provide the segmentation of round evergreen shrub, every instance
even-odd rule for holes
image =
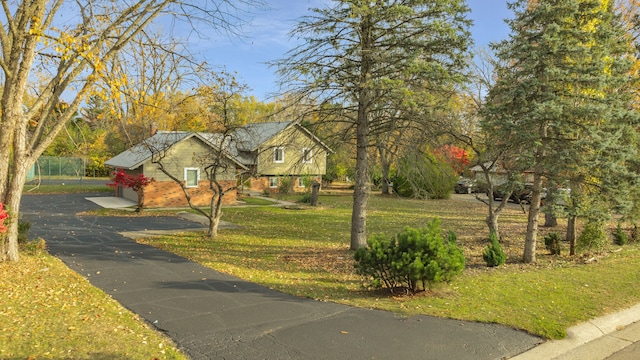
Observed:
[[[604,222],[600,220],[589,220],[585,225],[583,231],[578,237],[576,243],[578,252],[601,252],[605,248],[607,239]]]
[[[503,250],[495,232],[491,232],[490,237],[490,244],[486,248],[483,254],[483,258],[488,267],[494,267],[502,265],[506,262],[506,256]]]
[[[370,280],[373,287],[395,289],[401,288],[413,293],[425,289],[432,283],[449,281],[464,269],[465,261],[462,249],[456,244],[457,236],[452,232],[442,234],[439,219],[434,219],[427,227],[419,229],[409,228],[391,238],[387,238],[381,235],[376,235],[369,238],[366,247],[358,249],[354,255],[356,272]]]
[[[560,235],[556,232],[553,232],[548,234],[544,237],[544,241],[546,249],[553,255],[560,255],[561,253]]]
[[[614,234],[614,242],[616,245],[623,246],[623,245],[628,244],[627,243],[629,239],[626,233],[622,230],[621,223],[618,223],[617,226],[616,231]]]

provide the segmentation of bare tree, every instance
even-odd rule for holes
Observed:
[[[487,48],[476,48],[473,52],[473,59],[470,63],[467,86],[459,90],[456,106],[450,106],[452,110],[434,117],[431,137],[445,136],[453,142],[470,150],[473,154],[474,161],[471,165],[480,170],[482,178],[478,180],[483,191],[474,195],[477,200],[487,205],[487,216],[485,220],[489,231],[494,233],[500,239],[499,224],[499,216],[505,207],[510,196],[509,187],[504,187],[501,191],[505,192],[500,201],[496,201],[493,196],[496,191],[497,186],[515,176],[509,168],[511,149],[495,146],[502,140],[494,136],[490,129],[485,130],[480,126],[485,97],[495,80],[494,68],[496,60]],[[495,175],[498,171],[507,174],[501,179],[497,179]]]

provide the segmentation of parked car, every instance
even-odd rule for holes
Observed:
[[[470,179],[460,179],[455,185],[454,189],[455,193],[460,194],[469,194],[477,192],[478,187],[475,181]]]
[[[532,196],[533,188],[533,183],[524,183],[519,185],[515,185],[509,197],[509,201],[512,201],[518,203],[523,203],[530,204]],[[504,185],[495,186],[493,192],[493,200],[501,200],[509,193],[509,189],[506,184],[502,184]],[[546,197],[547,189],[543,188],[541,192],[541,199],[544,201]]]

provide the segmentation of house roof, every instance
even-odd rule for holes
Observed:
[[[233,137],[236,144],[235,148],[239,151],[252,152],[257,150],[263,144],[286,129],[295,126],[323,147],[329,152],[333,153],[333,150],[330,148],[306,128],[295,121],[284,121],[282,122],[278,122],[256,123],[248,124],[234,132]]]
[[[241,128],[236,130],[233,134],[237,149],[240,151],[255,151],[259,146],[267,141],[290,126],[295,123],[292,121],[286,121],[282,122],[255,123],[248,124]]]
[[[105,166],[120,168],[131,170],[140,166],[145,162],[152,159],[153,155],[169,150],[175,144],[193,137],[197,138],[214,149],[222,140],[222,134],[203,133],[175,131],[169,132],[159,131],[153,136],[110,159],[105,162]],[[247,168],[231,155],[227,155],[227,157],[242,168]]]
[[[166,151],[172,146],[177,143],[193,137],[198,138],[213,148],[218,148],[223,138],[221,134],[213,133],[173,131],[169,132],[159,131],[153,136],[112,158],[105,162],[106,166],[131,170],[138,167],[160,152]],[[238,129],[231,134],[231,142],[226,147],[229,151],[227,157],[245,169],[245,164],[251,164],[255,160],[249,153],[256,151],[263,144],[289,127],[295,126],[317,142],[329,152],[333,152],[330,148],[303,126],[293,121],[281,121],[283,122],[252,123]]]
[[[163,132],[159,131],[153,136],[108,160],[105,162],[105,166],[108,166],[116,168],[133,169],[137,168],[152,157],[154,151],[166,151],[174,144],[192,136],[194,133],[184,132]]]

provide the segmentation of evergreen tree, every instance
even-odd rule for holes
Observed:
[[[510,146],[518,152],[518,169],[533,172],[533,194],[528,216],[528,223],[523,258],[525,262],[535,262],[537,233],[543,181],[553,178],[557,184],[569,180],[572,185],[572,196],[588,192],[592,200],[596,195],[621,189],[621,182],[634,179],[627,170],[636,149],[634,140],[636,116],[630,111],[633,87],[629,76],[634,61],[633,52],[613,8],[613,2],[605,0],[542,0],[536,1],[518,0],[508,6],[515,11],[515,19],[508,21],[512,31],[511,38],[493,46],[502,66],[497,68],[498,80],[489,93],[485,111],[484,130],[499,133],[502,140],[497,146]]]
[[[288,53],[288,57],[275,63],[290,94],[299,94],[301,101],[320,104],[318,111],[331,110],[330,114],[318,114],[318,119],[332,119],[348,124],[342,138],[356,141],[356,175],[354,187],[354,202],[352,214],[351,249],[366,246],[366,209],[370,187],[369,177],[370,163],[369,147],[373,144],[376,133],[398,129],[384,122],[399,120],[397,114],[407,108],[420,106],[414,101],[426,92],[450,91],[452,85],[462,81],[461,71],[466,65],[465,58],[470,36],[468,30],[470,23],[465,14],[470,11],[463,0],[399,0],[391,1],[335,0],[327,8],[314,9],[313,15],[303,18],[292,33],[305,42]],[[324,104],[341,104],[338,106],[324,106]]]

